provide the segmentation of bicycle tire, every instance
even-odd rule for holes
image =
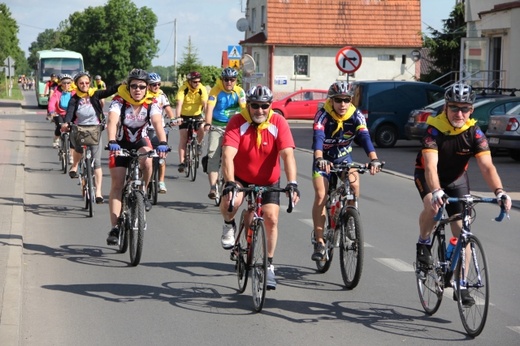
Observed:
[[[93,217],[93,201],[95,194],[94,190],[93,171],[91,159],[87,154],[87,158],[86,156],[85,161],[84,173],[86,173],[86,188],[87,190],[85,194],[85,199],[87,210],[88,208],[89,217]],[[91,149],[86,149],[89,150]]]
[[[224,188],[224,180],[222,174],[221,169],[219,169],[219,173],[216,188],[217,186],[216,192],[215,205],[218,206],[220,205],[221,199],[221,194]]]
[[[158,178],[159,180],[159,159],[154,157],[152,162],[153,162],[151,179],[148,185],[147,194],[148,192],[148,199],[153,203],[151,204],[156,205],[158,200],[158,195],[159,183]]]
[[[128,239],[129,221],[128,223],[129,217],[129,211],[127,207],[128,205],[128,196],[123,196],[122,201],[120,216],[117,223],[119,231],[119,237],[118,241],[119,253],[125,253],[128,248]]]
[[[445,287],[444,274],[440,264],[445,262],[445,238],[437,232],[435,232],[432,238],[431,249],[431,253],[433,260],[433,268],[428,268],[421,266],[416,268],[416,282],[419,298],[422,306],[427,315],[432,315],[438,311],[442,301],[444,289]]]
[[[144,201],[145,195],[140,191],[133,191],[130,197],[131,202],[129,207],[131,211],[130,214],[130,229],[128,230],[130,251],[130,264],[133,266],[137,266],[140,262],[142,253],[144,233],[146,225]]]
[[[476,337],[483,331],[486,322],[489,305],[489,271],[485,254],[481,243],[477,237],[473,235],[467,235],[467,243],[471,249],[471,259],[466,261],[468,265],[466,269],[465,282],[465,287],[476,302],[470,306],[463,306],[461,300],[461,272],[464,259],[462,255],[463,252],[468,256],[468,251],[461,251],[454,275],[457,297],[457,303],[460,317],[464,328],[469,336]]]
[[[63,137],[64,155],[62,165],[64,174],[67,173],[70,160],[70,144],[68,135]]]
[[[191,168],[190,172],[191,180],[193,183],[195,181],[197,176],[198,160],[198,155],[197,150],[196,139],[193,139],[192,142],[190,150],[191,150],[190,154],[191,158],[190,163]]]
[[[358,284],[362,275],[364,256],[364,241],[363,232],[361,224],[360,216],[357,210],[349,207],[342,216],[341,227],[340,252],[340,264],[343,281],[347,289],[354,289]]]
[[[325,259],[317,261],[315,261],[316,267],[318,272],[320,273],[324,273],[328,271],[331,265],[334,253],[334,247],[332,239],[328,238],[333,238],[333,231],[325,230],[323,231],[327,233],[325,233],[324,236],[325,246],[326,248]]]
[[[186,147],[185,158],[185,162],[184,160],[185,166],[185,167],[184,174],[185,172],[185,177],[189,177],[190,176],[192,167],[191,166],[191,144],[192,143],[188,142]]]
[[[262,310],[265,300],[267,277],[267,243],[264,223],[262,219],[257,219],[255,225],[252,225],[253,229],[253,237],[251,247],[251,264],[252,294],[254,309],[257,313]]]
[[[245,211],[242,211],[240,222],[239,230],[237,238],[238,240],[236,244],[235,252],[236,258],[236,267],[235,267],[237,275],[239,293],[243,293],[245,290],[247,285],[249,273],[249,269],[247,261],[249,248],[247,241],[247,230],[245,230],[244,219],[244,215]]]

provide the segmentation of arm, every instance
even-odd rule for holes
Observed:
[[[108,114],[107,120],[107,124],[106,128],[107,132],[107,140],[108,142],[117,140],[116,139],[117,131],[117,127],[119,122],[120,114],[115,111],[111,110]]]
[[[162,123],[162,115],[159,113],[155,114],[152,114],[150,118],[151,123],[155,130],[156,135],[160,142],[167,142],[166,136]]]
[[[483,177],[490,189],[494,192],[498,189],[502,189],[502,183],[495,166],[493,164],[491,155],[482,154],[475,157]]]
[[[207,110],[205,114],[205,123],[204,128],[205,130],[211,126],[213,113],[215,106],[215,104],[213,103],[208,103],[206,108]]]
[[[224,146],[222,149],[222,170],[225,183],[226,182],[235,180],[234,173],[234,157],[236,156],[238,149],[230,146]]]
[[[292,148],[285,148],[280,151],[280,155],[282,159],[284,162],[284,169],[286,176],[287,182],[289,182],[296,181],[297,175],[297,167],[294,155],[294,149]]]

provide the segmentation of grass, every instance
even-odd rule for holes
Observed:
[[[5,78],[1,80],[0,81],[0,99],[22,100],[24,99],[18,83],[15,81],[13,81],[13,85],[11,91],[11,95],[9,98],[9,91],[6,85],[7,80]]]

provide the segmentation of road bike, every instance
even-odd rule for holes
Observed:
[[[221,162],[219,162],[219,168],[218,172],[217,183],[215,187],[215,205],[219,207],[221,200],[221,194],[223,190],[225,184],[222,170]],[[221,135],[223,135],[225,131],[225,127],[211,126],[210,131],[215,131],[219,133]]]
[[[288,193],[289,201],[287,212],[291,213],[293,208],[292,197],[294,190],[293,188],[288,189],[276,187],[250,185],[247,187],[236,187],[233,191],[233,196],[228,211],[232,211],[234,206],[234,198],[238,192],[244,192],[247,203],[247,207],[241,213],[238,231],[236,234],[235,243],[231,251],[230,259],[236,262],[235,267],[238,280],[239,293],[243,293],[246,288],[249,272],[251,272],[252,288],[252,296],[255,311],[260,312],[263,308],[267,286],[267,242],[264,221],[262,215],[262,194],[266,192],[284,192]]]
[[[70,151],[70,136],[68,132],[61,132],[60,137],[60,146],[58,150],[58,156],[61,163],[61,167],[63,174],[67,173],[68,167],[70,163],[71,154]]]
[[[152,174],[150,178],[150,181],[147,188],[147,196],[153,205],[156,205],[158,200],[159,186],[159,167],[165,163],[165,159],[156,156],[152,158]],[[166,135],[168,141],[168,133],[172,126],[169,122],[164,127]],[[153,138],[155,135],[155,130],[149,128],[148,133],[149,138]]]
[[[81,146],[83,150],[82,158],[78,166],[78,175],[83,197],[85,202],[85,207],[88,211],[89,217],[93,217],[93,204],[95,200],[95,188],[96,188],[94,176],[94,165],[95,161],[94,159],[91,145],[97,145],[99,142],[101,131],[97,132],[99,138],[94,139],[96,144],[93,142],[89,142],[93,144],[88,145],[84,143],[80,143],[80,141],[75,139],[77,135],[77,131],[78,125],[70,124],[72,138],[75,142],[75,146]],[[101,127],[104,125],[92,125]],[[90,127],[90,125],[85,127]]]
[[[445,205],[441,208],[435,218],[437,222],[433,232],[431,247],[431,253],[433,260],[432,266],[416,263],[416,281],[419,297],[423,308],[428,315],[432,315],[439,309],[446,287],[453,287],[454,293],[453,297],[457,302],[459,314],[464,328],[469,336],[476,337],[481,333],[486,323],[489,304],[489,269],[481,241],[471,232],[471,225],[476,218],[475,205],[479,203],[498,203],[497,198],[485,198],[468,195],[459,198],[449,197],[444,202],[451,203],[462,203],[462,213],[449,217],[444,216]],[[450,258],[448,259],[445,235],[445,226],[449,223],[462,220],[462,230]],[[466,290],[472,298],[472,302],[463,304],[461,290]],[[494,219],[501,222],[506,213],[502,207],[499,216]]]
[[[130,161],[127,167],[125,182],[122,194],[120,215],[117,222],[117,226],[119,230],[118,245],[120,253],[125,253],[130,246],[130,265],[137,266],[140,262],[144,239],[144,233],[147,227],[145,209],[145,193],[143,190],[143,183],[141,171],[139,165],[139,160],[142,156],[150,158],[158,156],[155,150],[148,151],[140,154],[136,149],[128,150],[122,148],[118,155],[129,157]]]
[[[355,172],[362,174],[370,170],[370,164],[346,163],[332,164],[330,171],[331,173],[327,195],[326,210],[326,226],[324,230],[323,238],[325,242],[325,255],[322,260],[315,261],[318,272],[323,273],[327,272],[332,262],[335,248],[339,248],[340,254],[340,264],[342,277],[344,284],[347,289],[353,289],[358,285],[362,273],[364,257],[364,236],[360,216],[358,202],[351,185],[350,177],[353,177],[352,173]],[[315,235],[313,230],[311,234],[311,242],[315,246]],[[381,168],[385,165],[383,162]]]
[[[195,181],[197,174],[197,170],[199,166],[200,158],[198,148],[197,131],[202,121],[201,119],[197,118],[190,118],[183,121],[187,122],[187,142],[186,147],[184,165],[185,163],[185,168],[184,172],[186,177],[191,177],[191,181]],[[202,143],[199,144],[202,146]]]

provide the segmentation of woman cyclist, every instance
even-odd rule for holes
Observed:
[[[68,74],[62,74],[59,78],[59,85],[53,93],[49,100],[48,107],[48,113],[52,118],[56,126],[54,134],[53,145],[54,148],[59,148],[60,144],[61,127],[61,123],[63,123],[65,115],[67,110],[68,104],[71,98],[74,94],[72,87],[72,77]],[[72,162],[72,156],[71,159]]]
[[[119,84],[106,90],[94,88],[90,88],[91,78],[89,74],[85,72],[81,72],[74,76],[74,82],[77,88],[76,93],[70,100],[64,122],[61,127],[62,131],[69,131],[69,123],[73,123],[77,125],[99,125],[104,121],[104,117],[101,100],[114,94],[119,86]],[[100,137],[100,144],[92,146],[92,151],[94,159],[94,175],[96,184],[95,199],[96,203],[100,204],[104,202],[101,189],[102,181],[101,156],[102,141]],[[71,142],[72,153],[73,161],[69,173],[70,178],[78,178],[77,170],[79,162],[83,154],[83,148],[77,143]]]
[[[116,226],[121,208],[121,197],[125,181],[126,169],[128,162],[128,157],[118,156],[120,149],[124,148],[129,150],[136,149],[141,153],[152,150],[152,146],[147,134],[148,122],[152,124],[159,140],[159,144],[156,149],[160,157],[164,158],[168,149],[165,132],[162,123],[162,113],[157,103],[148,91],[149,75],[144,69],[132,69],[129,74],[124,84],[119,86],[117,94],[113,99],[109,108],[107,127],[108,147],[110,151],[109,164],[111,179],[111,186],[109,198],[109,207],[111,227],[107,241],[107,245],[117,245],[119,231]],[[140,162],[140,168],[142,172],[144,182],[143,189],[148,185],[152,171],[152,159],[144,156]],[[145,198],[145,207],[148,212],[151,208],[151,202]]]

